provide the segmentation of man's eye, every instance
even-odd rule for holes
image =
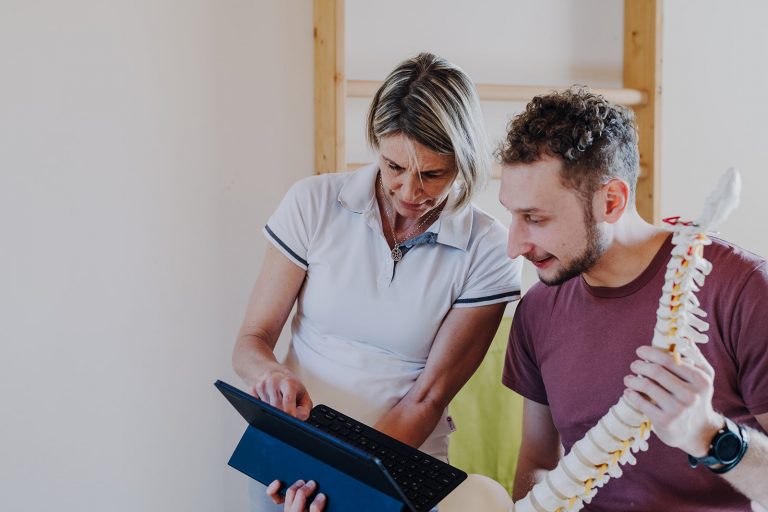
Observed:
[[[541,220],[540,218],[528,215],[527,217],[526,215],[526,221],[529,223],[533,224],[537,224],[542,221]]]

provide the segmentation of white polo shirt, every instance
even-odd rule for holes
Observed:
[[[521,260],[509,260],[506,254],[506,230],[496,219],[471,205],[453,214],[444,214],[423,234],[403,243],[404,258],[396,263],[391,259],[390,249],[384,236],[375,191],[378,165],[371,165],[354,172],[313,176],[297,182],[288,192],[264,229],[269,240],[292,261],[308,273],[298,298],[297,312],[292,323],[292,343],[286,361],[308,389],[314,403],[325,403],[369,424],[373,424],[406,394],[424,367],[433,341],[445,316],[452,308],[471,307],[515,300],[520,296]],[[447,448],[448,427],[441,422],[433,433]]]

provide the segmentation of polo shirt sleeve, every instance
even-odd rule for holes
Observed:
[[[536,356],[534,340],[537,332],[537,327],[533,325],[529,316],[536,313],[537,308],[535,304],[529,304],[529,299],[533,299],[530,290],[517,306],[510,331],[502,375],[502,383],[509,388],[524,397],[544,405],[548,405],[547,395]]]
[[[497,303],[514,301],[520,299],[520,280],[522,268],[522,261],[519,257],[514,260],[510,259],[506,253],[506,229],[496,220],[482,237],[476,241],[470,255],[471,260],[464,286],[453,305],[457,308],[482,306]]]
[[[317,195],[322,191],[318,188],[321,183],[314,176],[300,180],[290,188],[262,230],[269,241],[289,259],[304,270],[308,268],[307,256],[310,248],[311,241],[316,230],[317,211],[320,201]]]
[[[768,269],[764,261],[749,277],[738,295],[738,300],[733,317],[731,338],[737,340],[736,355],[738,362],[738,371],[739,389],[745,404],[753,415],[768,413],[768,348],[768,317],[765,313],[765,299],[768,295]]]

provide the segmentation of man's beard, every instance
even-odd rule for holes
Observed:
[[[582,253],[562,267],[557,274],[550,278],[546,279],[541,276],[538,277],[545,285],[552,286],[560,285],[574,277],[586,272],[591,269],[605,252],[607,244],[602,234],[598,228],[591,211],[587,208],[585,225],[586,229],[586,247]]]

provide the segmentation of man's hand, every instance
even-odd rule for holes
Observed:
[[[723,417],[714,411],[712,406],[714,370],[694,343],[691,356],[685,358],[678,364],[670,352],[649,346],[641,346],[635,351],[640,358],[631,364],[632,374],[625,377],[624,382],[627,387],[624,394],[630,403],[647,415],[652,422],[654,431],[661,441],[670,446],[678,448],[698,458],[707,454],[711,440],[724,423]]]

